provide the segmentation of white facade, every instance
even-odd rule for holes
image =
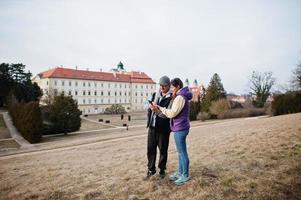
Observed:
[[[52,92],[54,94],[59,94],[63,92],[67,95],[71,95],[78,103],[79,108],[83,114],[92,114],[103,113],[107,107],[109,107],[114,104],[119,104],[123,106],[127,111],[143,111],[145,102],[151,94],[156,88],[156,83],[140,83],[122,82],[112,81],[90,80],[81,79],[59,78],[51,78],[53,77],[44,78],[37,76],[32,80],[37,83],[43,91],[43,95],[42,100]]]

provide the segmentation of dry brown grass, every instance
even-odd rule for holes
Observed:
[[[6,127],[6,125],[4,121],[3,116],[4,115],[0,114],[0,139],[3,139],[10,138],[10,135]]]
[[[237,119],[220,123],[204,125],[191,129],[188,139],[190,162],[190,167],[192,179],[183,186],[175,186],[172,182],[154,177],[147,181],[142,180],[146,172],[146,137],[140,137],[124,140],[108,142],[101,142],[84,146],[76,146],[71,149],[35,154],[29,154],[22,156],[0,157],[0,199],[133,199],[243,199],[301,199],[301,113],[290,115],[267,118]],[[171,137],[168,166],[170,172],[176,169],[177,157],[173,138]]]

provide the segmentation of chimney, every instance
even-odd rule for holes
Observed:
[[[101,71],[99,72],[102,72],[102,68],[98,69]]]
[[[76,66],[75,68],[77,71],[78,67],[78,66]]]
[[[86,71],[89,71],[89,68],[86,68]]]

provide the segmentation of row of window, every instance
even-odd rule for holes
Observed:
[[[153,86],[154,85],[140,85],[140,88],[142,89],[146,88],[144,89],[154,89]],[[72,83],[76,86],[78,86],[78,82],[76,80],[74,83],[71,81],[66,81],[71,88],[72,84]],[[90,83],[92,82],[85,83],[87,82],[83,82],[82,85],[84,87],[86,87],[86,84],[88,87],[92,87],[90,86],[93,85],[93,84]],[[120,82],[119,87],[119,88],[123,88],[121,87],[127,88],[127,85],[128,84],[121,84]],[[65,86],[65,81],[63,80],[61,81],[59,82],[61,82],[61,86]],[[58,81],[56,79],[54,82],[55,87],[56,86],[58,85]],[[98,84],[95,82],[94,82],[94,87],[98,87]],[[107,83],[109,89],[111,87],[111,83]],[[100,83],[100,86],[103,87],[104,87],[104,83]],[[118,84],[116,83],[114,85],[116,89],[118,86]],[[138,85],[135,85],[135,88],[138,89]],[[46,85],[50,84],[48,83],[50,82],[46,81]],[[130,84],[128,87],[130,88],[131,86]]]
[[[130,99],[115,99],[111,101],[111,99],[107,99],[107,102],[106,99],[83,99],[78,103],[85,104],[98,104],[109,103],[107,104],[114,103],[130,103]],[[134,99],[134,102],[137,103],[142,103],[146,101],[146,99]]]
[[[109,103],[107,104],[114,103],[130,103],[130,99],[114,99],[114,101],[111,101],[111,99],[107,99],[107,101],[106,101],[103,99],[98,100],[96,99],[92,100],[94,99],[84,99],[80,102],[78,103],[85,104],[98,104]]]
[[[108,91],[107,94],[107,96],[111,96],[111,94],[115,96],[123,96],[121,95],[127,96],[131,96],[131,92],[117,92],[111,93],[111,91]],[[93,92],[89,91],[82,91],[82,95],[84,96],[88,95],[86,96],[90,96],[92,95],[97,96],[99,93],[96,91]],[[80,92],[76,91],[75,90],[73,94],[72,91],[68,91],[68,93],[66,94],[71,95],[78,96]],[[100,93],[100,96],[104,96],[104,92],[102,90]],[[144,94],[143,92],[142,92],[140,94],[143,98]],[[149,93],[145,93],[145,96],[148,97]],[[57,90],[55,88],[54,93],[57,94]],[[138,96],[138,94],[139,93],[135,92],[135,96]],[[45,90],[45,91],[48,96],[48,90]],[[64,92],[63,90],[62,92]]]

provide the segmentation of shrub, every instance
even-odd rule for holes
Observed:
[[[217,116],[218,119],[220,115],[222,115],[227,112],[230,108],[230,106],[226,98],[221,98],[223,99],[220,99],[216,101],[212,102],[212,103],[209,110],[210,110],[210,114],[214,116]]]
[[[226,112],[218,116],[220,118],[218,119],[234,118],[251,117],[256,116],[265,115],[266,113],[264,108],[249,108],[247,109],[233,109],[229,110]]]
[[[200,102],[196,102],[192,101],[189,104],[189,119],[192,121],[197,119],[197,116],[201,109],[201,107]]]
[[[41,113],[38,102],[31,102],[27,103],[21,102],[23,103],[17,103],[10,109],[10,113],[12,117],[13,121],[14,124],[19,131],[25,139],[31,143],[36,143],[41,141],[42,135],[42,120]]]
[[[126,113],[125,109],[122,105],[118,104],[115,104],[111,105],[112,106],[106,108],[104,113],[107,114],[124,114]]]
[[[73,96],[66,96],[62,93],[61,95],[54,97],[54,101],[53,102],[49,107],[49,118],[44,120],[48,121],[47,122],[48,126],[49,129],[48,134],[61,133],[65,133],[79,130],[79,129],[81,125],[81,117],[80,119],[81,112],[78,108],[77,102],[71,97]]]
[[[296,91],[294,92],[288,92],[285,94],[276,95],[274,98],[274,100],[272,103],[272,111],[273,115],[278,115],[294,113],[301,112],[301,91]]]
[[[210,119],[210,114],[206,112],[201,112],[197,115],[197,119],[203,121]]]

